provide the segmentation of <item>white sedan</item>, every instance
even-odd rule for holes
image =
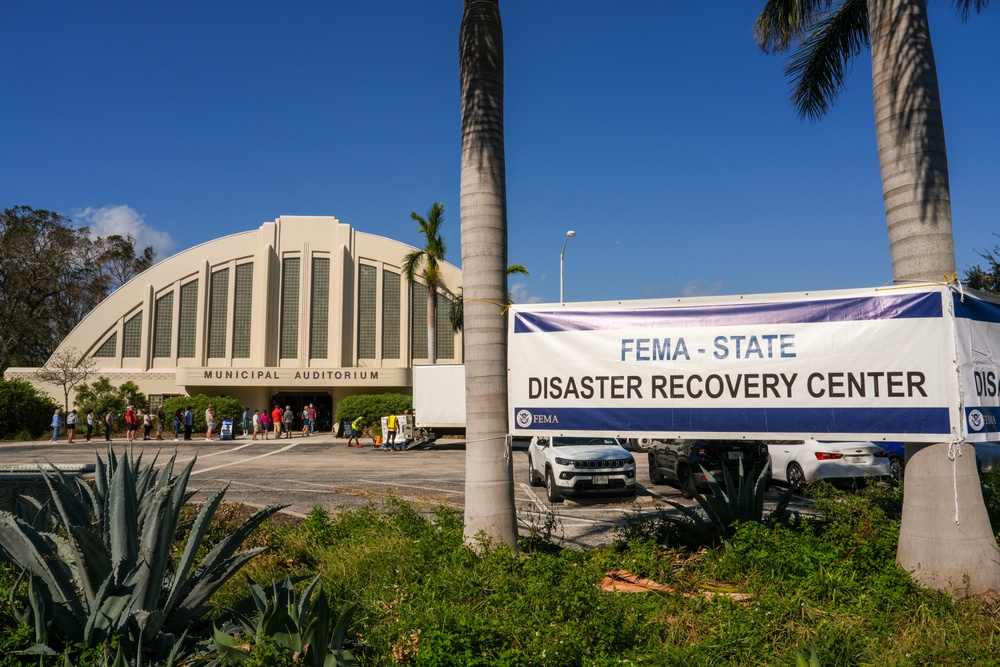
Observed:
[[[545,485],[548,502],[559,502],[565,497],[572,495],[606,495],[635,496],[635,462],[632,454],[624,449],[614,437],[556,437],[534,436],[528,448],[528,483],[533,486]]]
[[[873,477],[891,477],[889,454],[881,445],[870,442],[840,442],[809,440],[768,443],[768,448],[771,460],[773,478],[794,487],[820,479],[833,483],[852,484],[861,479]]]

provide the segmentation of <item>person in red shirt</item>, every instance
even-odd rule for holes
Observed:
[[[126,428],[126,436],[129,443],[134,442],[137,428],[137,416],[132,405],[128,405],[125,416]]]
[[[283,412],[279,405],[275,405],[275,406],[271,413],[272,421],[275,437],[280,439],[282,430]]]

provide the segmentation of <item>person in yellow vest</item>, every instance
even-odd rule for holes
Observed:
[[[385,441],[384,448],[395,452],[395,441],[398,425],[398,420],[395,414],[391,414],[387,416],[387,437]]]
[[[347,447],[351,447],[352,439],[356,444],[354,445],[360,448],[363,446],[360,443],[359,438],[364,427],[365,423],[365,416],[360,414],[351,424],[351,429],[352,433],[348,440]]]

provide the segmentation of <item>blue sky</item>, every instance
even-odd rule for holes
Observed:
[[[79,2],[0,2],[0,133],[0,209],[16,205],[59,211],[104,233],[128,231],[154,246],[159,258],[217,237],[252,229],[281,215],[331,215],[363,231],[421,244],[410,211],[425,213],[435,200],[446,204],[447,260],[460,265],[459,203],[460,129],[457,49],[461,1],[265,1]],[[509,259],[531,270],[513,289],[518,301],[558,301],[560,252],[567,229],[576,231],[565,252],[566,301],[774,292],[878,286],[892,281],[876,151],[868,58],[858,58],[837,107],[821,122],[800,122],[789,104],[783,58],[760,53],[752,38],[752,23],[762,2],[685,3],[508,0],[501,3],[505,44]],[[1000,11],[992,6],[963,25],[948,2],[930,0],[931,25],[944,107],[958,267],[981,263],[978,253],[1000,241],[997,173],[1000,150]]]

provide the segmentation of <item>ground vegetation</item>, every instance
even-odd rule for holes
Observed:
[[[303,520],[276,514],[245,538],[242,547],[258,553],[241,568],[248,577],[234,577],[218,590],[205,616],[223,634],[199,638],[178,664],[205,664],[219,657],[220,646],[237,647],[244,665],[295,665],[296,634],[275,628],[305,628],[304,614],[322,614],[331,636],[340,628],[343,644],[319,643],[329,651],[363,665],[598,665],[795,665],[797,656],[812,656],[823,666],[994,665],[1000,661],[1000,642],[995,631],[1000,595],[956,597],[920,587],[894,562],[903,497],[899,486],[876,484],[850,494],[819,483],[808,488],[809,510],[792,522],[766,514],[734,521],[724,539],[705,543],[694,523],[672,511],[636,513],[604,546],[583,551],[564,548],[559,541],[559,520],[551,516],[523,531],[518,553],[486,543],[474,549],[466,545],[461,514],[447,507],[415,506],[392,498],[356,509],[315,510]],[[0,609],[0,665],[39,665],[39,657],[18,654],[34,642],[34,629]],[[220,503],[193,557],[204,558],[254,515],[254,509]],[[100,664],[92,648],[72,643],[41,664]],[[1000,475],[986,474],[982,480],[991,517],[1000,518]],[[0,595],[26,591],[14,567],[0,567]],[[174,562],[182,560],[191,527],[179,531],[172,550]],[[188,526],[204,509],[191,505],[182,512],[177,526]],[[231,609],[244,609],[244,623],[232,623]],[[318,607],[314,600],[318,590],[325,598]]]

